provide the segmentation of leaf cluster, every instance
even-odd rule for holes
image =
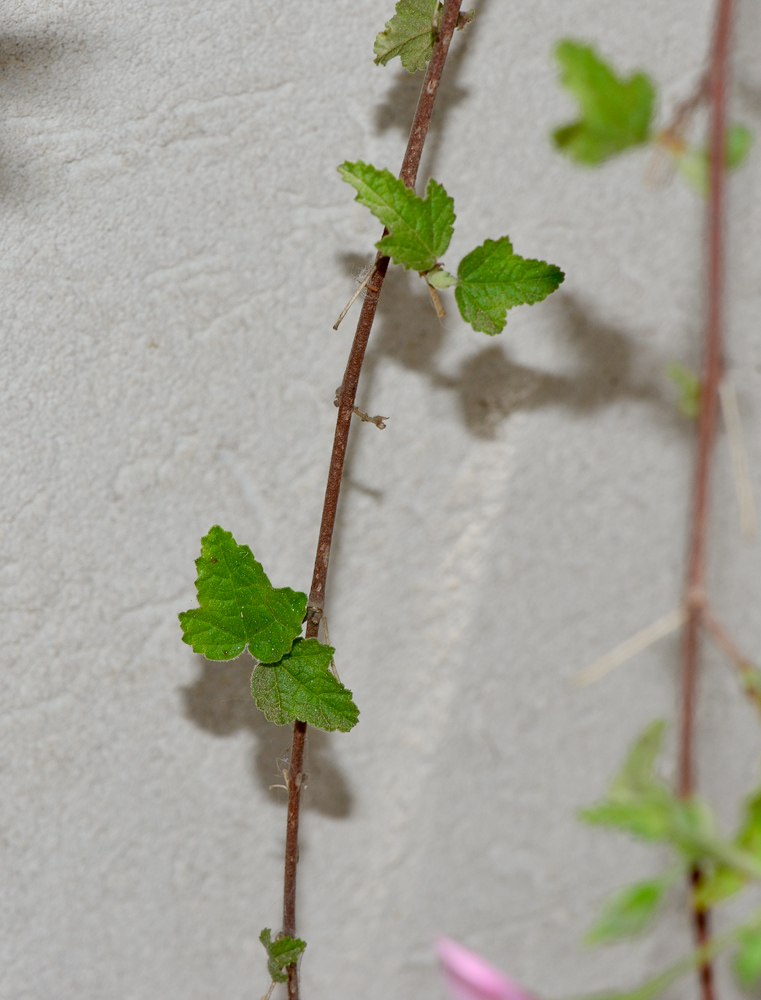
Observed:
[[[288,966],[296,963],[307,946],[303,940],[283,935],[278,935],[273,942],[271,928],[264,928],[261,933],[259,939],[267,953],[267,959],[268,971],[273,982],[280,983],[286,982],[288,978],[286,970]]]
[[[230,660],[240,655],[246,647],[258,662],[253,672],[251,684],[254,700],[269,721],[283,725],[299,720],[325,730],[350,730],[357,722],[359,713],[350,692],[330,670],[335,650],[313,638],[300,638],[307,602],[307,595],[287,588],[275,589],[248,546],[238,545],[232,535],[217,525],[202,539],[200,556],[196,561],[198,576],[196,583],[199,607],[179,614],[184,641],[209,660]]]
[[[492,335],[499,333],[505,326],[507,310],[517,305],[541,301],[554,291],[565,278],[560,268],[543,261],[523,258],[514,252],[509,237],[487,241],[461,259],[456,276],[446,272],[438,261],[448,248],[454,229],[455,216],[453,200],[441,185],[431,178],[428,183],[425,196],[421,197],[386,169],[382,170],[361,161],[343,163],[339,168],[342,178],[357,190],[356,200],[365,206],[383,223],[387,231],[375,246],[395,263],[419,272],[433,288],[440,289],[455,286],[455,297],[462,316],[476,330]]]
[[[676,865],[660,876],[625,887],[606,903],[600,918],[587,935],[587,943],[597,944],[640,933],[650,925],[669,889],[679,876],[698,868],[702,873],[700,882],[694,887],[694,904],[700,908],[709,908],[737,893],[751,882],[761,880],[761,789],[753,793],[746,803],[739,829],[731,839],[720,836],[710,808],[699,798],[680,799],[657,775],[655,768],[662,744],[665,723],[658,721],[650,725],[634,743],[622,767],[612,781],[604,801],[582,811],[581,817],[590,824],[612,827],[647,841],[663,842],[671,846],[676,856]],[[752,922],[741,928],[736,936],[738,947],[735,964],[738,977],[746,986],[761,980],[761,924]]]

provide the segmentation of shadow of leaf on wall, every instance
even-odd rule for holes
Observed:
[[[185,716],[201,729],[218,737],[229,736],[246,729],[255,737],[252,767],[256,783],[286,807],[286,791],[271,786],[283,783],[282,768],[287,766],[287,754],[290,743],[290,727],[279,727],[269,723],[255,705],[250,690],[250,677],[254,664],[247,653],[240,658],[227,662],[216,662],[197,657],[202,672],[195,682],[181,689]],[[311,789],[308,778],[303,801],[304,807],[334,818],[345,818],[350,815],[353,802],[352,793],[332,754],[331,735],[310,727],[305,771],[313,780]]]
[[[494,438],[500,424],[514,412],[557,406],[582,414],[606,407],[624,398],[639,401],[654,407],[659,418],[689,432],[689,424],[678,415],[670,385],[661,372],[666,363],[648,354],[648,346],[628,333],[599,319],[591,309],[571,292],[559,292],[540,307],[552,317],[552,337],[561,347],[563,357],[570,357],[569,370],[557,374],[524,365],[510,358],[510,328],[497,338],[484,338],[484,345],[463,360],[453,374],[442,372],[438,360],[450,331],[436,316],[421,281],[397,269],[390,269],[379,305],[379,328],[371,338],[361,384],[361,406],[364,410],[383,403],[371,402],[375,375],[380,363],[388,360],[426,377],[434,388],[448,390],[456,394],[459,412],[468,431],[478,438]],[[366,262],[353,255],[344,255],[343,265],[353,276]],[[454,316],[456,308],[451,300],[446,307]]]

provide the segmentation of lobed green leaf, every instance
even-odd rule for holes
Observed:
[[[579,102],[581,115],[578,121],[557,129],[553,135],[556,146],[577,162],[588,165],[596,165],[630,147],[647,142],[650,136],[655,99],[655,89],[649,78],[643,73],[636,73],[628,79],[619,78],[611,67],[589,46],[563,39],[557,46],[555,54],[560,66],[562,84],[570,90]]]
[[[532,304],[542,300],[554,291],[564,279],[564,273],[558,268],[543,261],[523,258],[513,253],[512,244],[507,236],[497,240],[488,240],[463,258],[458,269],[455,297],[462,316],[476,330],[492,335],[499,333],[505,326],[507,310],[519,304]]]
[[[288,966],[296,963],[306,947],[306,943],[300,939],[287,936],[278,936],[273,942],[270,928],[264,928],[261,933],[259,939],[267,951],[268,970],[273,982],[286,982],[288,978],[285,970]]]
[[[232,534],[217,525],[202,539],[201,556],[196,561],[198,576],[196,583],[199,607],[179,614],[184,639],[194,650],[212,660],[229,660],[239,656],[248,645],[251,654],[263,663],[277,661],[291,649],[296,636],[300,634],[308,597],[287,587],[275,590],[248,546],[237,544]]]
[[[385,64],[394,57],[399,56],[403,67],[411,73],[424,69],[431,56],[436,38],[436,22],[444,5],[439,0],[399,0],[395,8],[395,15],[386,23],[385,30],[376,37],[374,48],[376,64]]]
[[[599,920],[588,933],[585,938],[586,943],[592,945],[615,940],[640,933],[650,923],[662,901],[667,890],[673,882],[674,877],[671,873],[659,878],[640,882],[627,887],[614,896],[605,906]]]
[[[429,180],[425,198],[421,198],[388,170],[382,170],[361,161],[344,163],[338,168],[342,178],[357,190],[356,200],[367,207],[388,228],[388,233],[375,246],[395,263],[420,272],[425,272],[434,267],[438,259],[446,250],[451,239],[455,217],[453,199],[448,196],[444,188],[433,179]]]
[[[295,640],[292,650],[276,663],[261,663],[254,670],[251,682],[252,694],[258,707],[270,722],[283,725],[299,720],[326,731],[349,731],[358,721],[359,711],[352,699],[352,693],[329,671],[335,649],[312,638]]]

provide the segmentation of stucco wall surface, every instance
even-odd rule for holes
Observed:
[[[251,659],[208,664],[181,643],[177,614],[195,603],[194,564],[202,534],[219,522],[254,549],[276,585],[308,590],[339,386],[356,310],[336,333],[331,329],[380,230],[335,171],[346,158],[398,169],[419,81],[372,64],[373,37],[393,11],[392,0],[262,4],[251,0],[10,0],[0,9],[0,192],[3,349],[0,376],[2,670],[0,674],[1,1000],[252,1000],[268,986],[258,931],[279,925],[285,805],[277,768],[290,736],[258,716],[248,694]],[[541,995],[557,998],[632,984],[688,947],[689,929],[676,900],[660,932],[632,945],[589,952],[578,941],[612,888],[660,869],[666,854],[578,824],[574,812],[597,798],[632,739],[650,719],[675,715],[678,641],[673,635],[597,684],[578,691],[570,682],[580,668],[678,605],[693,444],[663,370],[672,360],[697,366],[703,307],[702,203],[682,182],[652,186],[646,149],[586,172],[554,153],[547,136],[576,110],[558,85],[551,47],[563,35],[592,40],[623,69],[646,68],[660,84],[662,120],[699,80],[712,24],[708,0],[627,3],[584,0],[477,0],[477,21],[456,39],[420,178],[434,174],[454,197],[458,218],[449,265],[486,238],[510,234],[519,252],[557,262],[568,273],[563,289],[544,304],[512,312],[506,331],[494,340],[465,327],[452,308],[440,323],[417,277],[391,274],[369,351],[359,405],[390,417],[386,431],[355,425],[331,569],[328,617],[339,670],[363,712],[356,731],[311,739],[300,871],[300,931],[309,943],[302,969],[305,1000],[443,998],[430,941],[444,932],[479,950]],[[757,496],[761,497],[761,142],[731,186],[729,349]],[[739,793],[757,780],[758,726],[725,661],[707,651],[699,717],[701,783],[727,825],[734,821]],[[761,646],[759,549],[741,539],[725,439],[719,440],[711,574],[717,608],[748,651]],[[761,14],[754,0],[741,0],[737,36],[735,114],[761,136]],[[735,990],[722,969],[723,997]],[[694,996],[690,982],[670,995]]]

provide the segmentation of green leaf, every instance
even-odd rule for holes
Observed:
[[[757,667],[751,664],[746,664],[741,671],[741,681],[744,689],[748,694],[761,699],[761,670]]]
[[[426,279],[429,285],[439,290],[443,290],[457,284],[457,278],[440,268],[435,268],[426,274]]]
[[[743,819],[735,841],[739,848],[749,851],[761,861],[761,789],[757,789],[745,802]]]
[[[726,155],[726,165],[729,170],[737,169],[744,161],[750,151],[753,141],[752,132],[745,125],[735,124],[728,128]]]
[[[619,78],[611,67],[591,47],[569,40],[562,40],[554,51],[561,68],[561,82],[572,92],[579,102],[581,115],[579,121],[557,129],[554,133],[554,140],[558,148],[578,162],[588,165],[596,165],[630,147],[645,143],[649,139],[655,99],[654,86],[648,77],[640,72],[627,79]]]
[[[659,784],[655,774],[655,765],[661,750],[665,725],[664,720],[656,720],[643,731],[632,746],[621,769],[614,778],[609,789],[609,799],[621,802],[637,800],[641,795],[648,793]]]
[[[681,413],[688,418],[695,419],[699,415],[701,396],[701,380],[693,371],[678,363],[673,363],[667,367],[666,374],[680,391],[678,406]]]
[[[301,631],[308,596],[288,588],[274,589],[260,564],[246,545],[238,545],[232,535],[217,525],[202,539],[201,556],[196,561],[198,575],[196,586],[200,607],[180,614],[184,642],[192,646],[193,650],[212,660],[229,660],[241,655],[247,644],[252,655],[263,663],[277,661],[292,648],[294,639]]]
[[[653,918],[667,890],[674,881],[673,873],[657,879],[640,882],[627,887],[614,896],[605,906],[599,920],[586,935],[585,940],[587,944],[593,945],[640,933]]]
[[[676,157],[676,164],[679,171],[696,192],[705,198],[708,193],[708,175],[709,153],[707,147],[692,147],[687,152]],[[727,134],[726,159],[726,168],[730,170],[738,168],[749,153],[753,140],[752,132],[743,125],[736,124],[729,127]]]
[[[733,869],[719,864],[712,873],[704,877],[703,881],[693,892],[694,903],[704,909],[710,909],[738,892],[747,885],[747,879]]]
[[[542,300],[554,291],[564,279],[564,273],[558,268],[543,261],[523,258],[513,252],[509,237],[504,237],[498,240],[488,240],[463,258],[458,269],[458,282],[455,295],[462,317],[477,330],[492,335],[499,333],[505,326],[507,310],[519,304],[532,304]]]
[[[425,198],[421,198],[387,169],[380,170],[361,161],[353,163],[346,162],[338,168],[344,180],[357,190],[356,200],[370,209],[389,231],[375,246],[395,263],[420,272],[429,271],[447,248],[451,239],[455,217],[453,199],[448,196],[444,188],[433,179],[429,180]]]
[[[609,801],[581,810],[579,814],[580,818],[591,825],[600,825],[616,828],[646,840],[669,840],[672,827],[670,804],[665,796],[638,803],[621,803]]]
[[[699,905],[709,908],[737,893],[746,886],[753,875],[746,867],[738,868],[726,863],[719,863],[711,874],[705,878],[704,883],[693,893]],[[746,799],[741,824],[734,840],[735,847],[742,853],[751,855],[761,863],[761,788]],[[730,855],[727,861],[731,862],[734,856]]]
[[[267,951],[268,970],[273,982],[286,982],[288,977],[285,970],[288,966],[296,963],[306,947],[306,943],[300,939],[287,936],[278,936],[273,942],[270,928],[264,928],[261,933],[259,939]]]
[[[285,725],[298,719],[318,728],[329,731],[339,730],[347,732],[358,722],[359,710],[352,700],[352,694],[329,670],[335,650],[331,647],[322,644],[316,639],[295,639],[292,651],[275,664],[259,664],[254,670],[251,683],[252,693],[258,707],[270,721],[278,725]]]
[[[374,46],[375,63],[384,65],[391,59],[399,55],[403,66],[411,73],[424,69],[432,53],[436,37],[435,23],[443,6],[438,0],[399,0],[395,8],[395,15],[386,23],[385,30],[377,35]]]
[[[761,978],[761,928],[757,927],[742,932],[740,939],[740,946],[735,958],[734,968],[738,979],[742,986],[749,988],[755,986]]]
[[[590,824],[610,826],[626,831],[647,840],[667,840],[672,838],[676,800],[670,789],[657,779],[654,771],[655,763],[661,747],[664,729],[664,722],[660,720],[651,724],[637,739],[628,754],[623,766],[610,784],[607,800],[581,812],[581,818]]]

